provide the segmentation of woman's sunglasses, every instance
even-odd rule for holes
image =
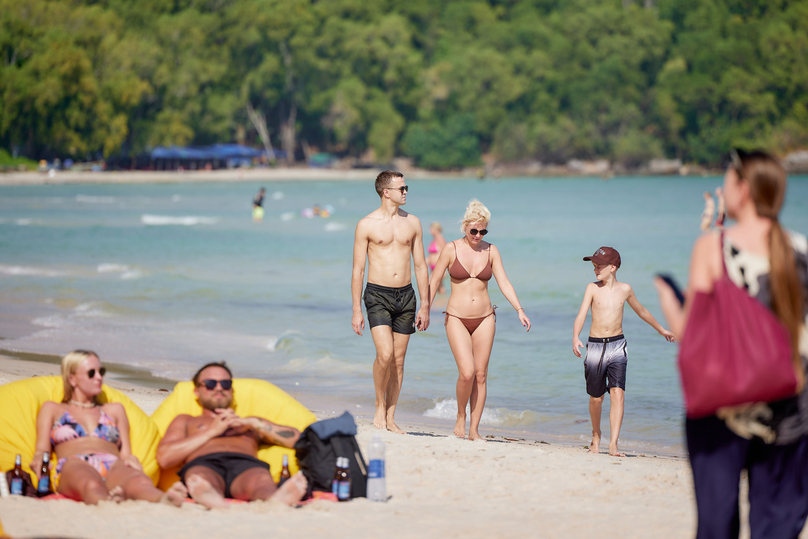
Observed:
[[[91,379],[95,378],[96,373],[96,369],[91,369],[87,371],[87,375],[89,379]],[[101,367],[97,370],[101,377],[105,376],[106,371],[105,367]]]
[[[231,389],[232,385],[232,379],[221,380],[217,380],[207,379],[202,381],[206,389],[211,391],[216,388],[217,384],[221,385],[221,388],[226,391]]]
[[[475,228],[469,230],[470,234],[470,235],[475,236],[479,233],[481,236],[485,236],[488,232],[488,230],[487,229],[483,229],[479,230]]]

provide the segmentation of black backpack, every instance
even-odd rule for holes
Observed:
[[[356,426],[352,416],[346,411],[342,416],[318,422],[306,428],[294,447],[299,467],[308,482],[308,493],[306,497],[311,497],[311,491],[332,492],[332,482],[335,473],[337,457],[348,457],[351,482],[351,498],[366,497],[367,487],[367,466],[355,438]],[[325,439],[321,439],[317,432],[329,431]]]

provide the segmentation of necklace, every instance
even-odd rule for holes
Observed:
[[[71,399],[68,403],[84,408],[93,408],[97,406],[98,405],[94,402],[88,403],[84,403]]]

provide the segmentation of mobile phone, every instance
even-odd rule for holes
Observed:
[[[667,274],[657,274],[657,277],[664,281],[672,290],[680,304],[683,305],[685,301],[685,298],[681,290],[673,278],[673,277]]]

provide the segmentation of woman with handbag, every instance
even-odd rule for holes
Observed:
[[[689,285],[683,307],[664,279],[656,279],[662,310],[681,345],[679,362],[688,416],[685,427],[698,511],[698,539],[739,537],[739,483],[742,470],[748,471],[751,538],[798,538],[808,515],[808,392],[805,387],[808,346],[806,319],[808,315],[808,240],[802,235],[784,230],[777,220],[785,195],[787,179],[784,169],[775,158],[765,152],[732,152],[723,187],[727,215],[737,223],[723,231],[707,232],[696,241],[692,252]]]

